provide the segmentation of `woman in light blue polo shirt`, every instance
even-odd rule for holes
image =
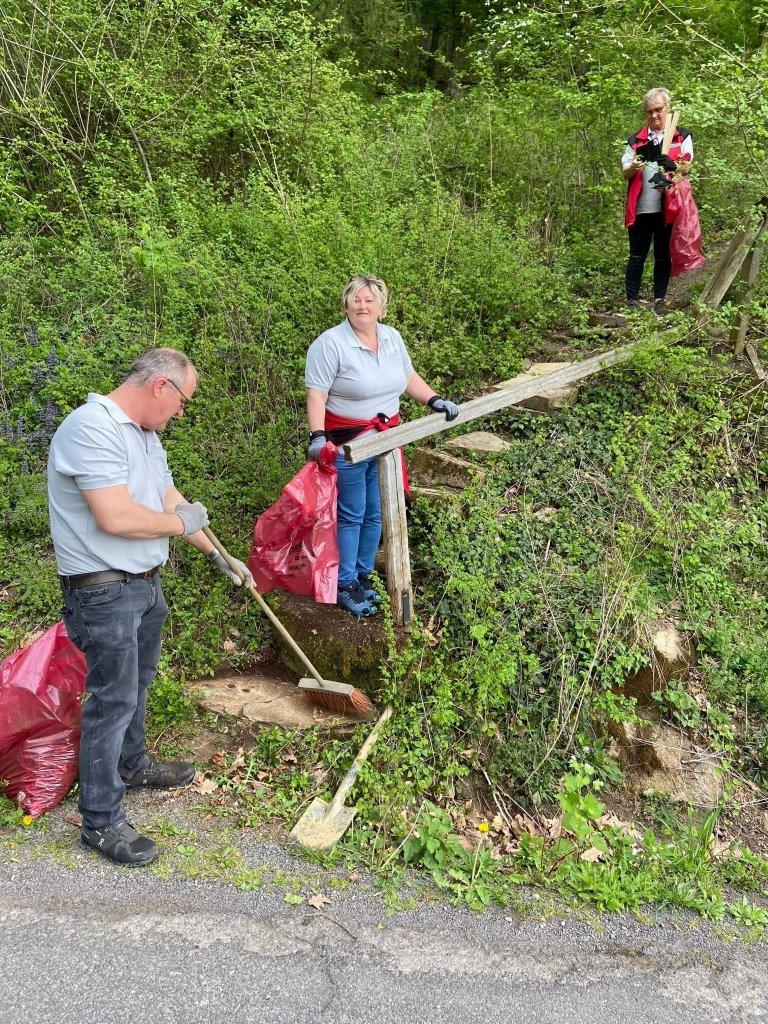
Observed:
[[[380,322],[386,314],[388,291],[384,281],[364,274],[350,278],[341,296],[347,319],[317,337],[308,350],[305,379],[310,436],[307,456],[316,460],[328,440],[338,445],[394,422],[399,416],[399,398],[403,393],[454,420],[460,410],[455,403],[443,399],[415,372],[399,331]],[[378,596],[370,581],[381,533],[381,512],[376,458],[350,465],[340,453],[335,462],[338,470],[338,519],[339,573],[338,604],[357,617],[375,614]]]

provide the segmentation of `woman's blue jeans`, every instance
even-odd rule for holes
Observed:
[[[339,585],[353,583],[361,573],[369,574],[373,571],[375,557],[381,535],[381,510],[377,462],[375,458],[356,463],[347,463],[340,453],[335,462],[338,473],[338,500],[337,533],[339,553]]]
[[[85,654],[87,662],[86,698],[83,704],[80,752],[80,808],[85,826],[99,828],[122,821],[125,816],[121,806],[125,790],[123,778],[128,778],[148,762],[145,739],[145,721],[147,689],[155,675],[160,655],[161,631],[168,613],[159,574],[151,578],[111,582],[67,591],[64,595],[64,622],[70,639]]]

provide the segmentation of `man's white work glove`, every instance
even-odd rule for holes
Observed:
[[[198,502],[191,503],[183,502],[177,505],[174,509],[174,513],[179,517],[183,525],[183,535],[190,535],[198,532],[209,525],[209,519],[206,507],[202,503]]]
[[[255,587],[255,582],[251,573],[247,566],[240,560],[232,558],[241,576],[231,568],[219,552],[214,549],[210,553],[210,557],[216,568],[232,582],[238,586]]]

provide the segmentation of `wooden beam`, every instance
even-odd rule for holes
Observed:
[[[624,347],[606,352],[572,364],[564,369],[536,377],[505,389],[487,394],[462,404],[457,418],[449,422],[442,413],[432,414],[381,432],[342,445],[346,461],[356,463],[391,451],[396,448],[462,425],[518,403],[529,398],[583,379],[595,373],[628,360],[635,354],[641,343],[635,342]]]
[[[386,584],[391,603],[393,618],[396,625],[407,626],[411,621],[413,601],[402,463],[400,452],[395,450],[381,455],[378,460],[378,470],[382,515],[382,527],[384,546]]]
[[[763,238],[761,237],[754,245],[742,267],[743,290],[739,300],[742,308],[739,313],[738,318],[731,331],[730,340],[734,348],[734,354],[738,357],[743,356],[750,317],[748,307],[752,297],[760,269],[763,247]]]

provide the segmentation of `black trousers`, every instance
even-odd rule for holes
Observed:
[[[642,276],[645,263],[652,240],[654,248],[654,299],[661,299],[665,297],[671,272],[670,239],[672,225],[664,225],[664,216],[662,212],[637,215],[634,222],[628,229],[630,253],[626,269],[626,294],[628,300],[636,300],[639,295]]]

